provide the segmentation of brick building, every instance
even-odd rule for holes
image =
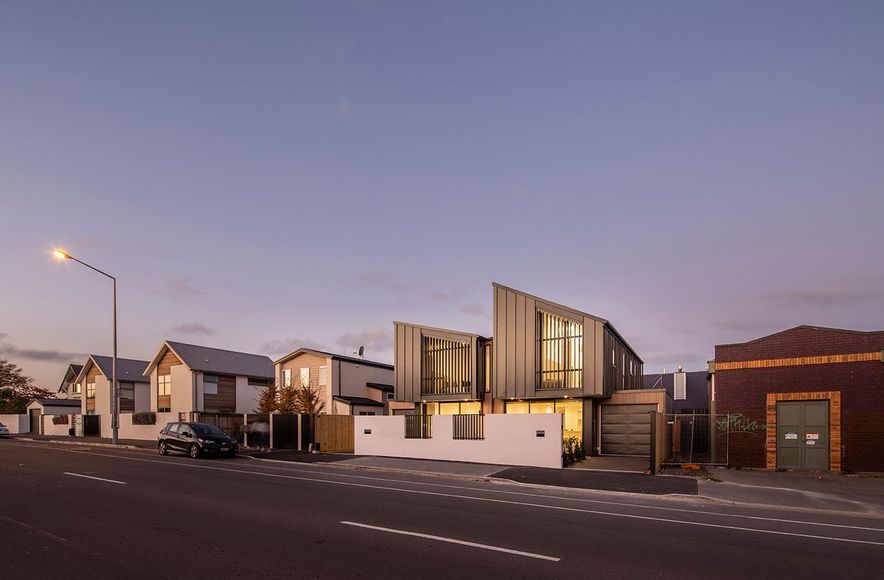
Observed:
[[[806,326],[798,327],[744,343],[716,346],[713,370],[713,413],[729,414],[729,462],[731,466],[792,469],[817,469],[837,471],[884,472],[884,331],[866,332]]]

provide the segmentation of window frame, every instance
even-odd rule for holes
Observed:
[[[535,320],[537,325],[535,389],[544,391],[563,390],[578,390],[583,388],[584,368],[584,322],[551,311],[538,308]]]

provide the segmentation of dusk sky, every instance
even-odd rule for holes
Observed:
[[[717,344],[748,340],[800,324],[880,331],[884,320],[884,2],[350,2],[77,2],[3,1],[0,12],[0,357],[17,363],[40,384],[55,389],[67,363],[111,351],[111,283],[76,263],[54,261],[49,252],[55,245],[119,277],[120,357],[151,359],[164,338],[278,356],[304,345],[350,354],[363,344],[368,358],[391,362],[394,319],[491,335],[492,280],[609,319],[644,359],[646,373],[675,367],[702,370]]]

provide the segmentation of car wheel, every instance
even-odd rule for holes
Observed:
[[[191,458],[196,459],[200,457],[200,450],[197,444],[192,444],[189,449],[189,454]]]
[[[159,445],[159,454],[162,455],[166,455],[168,454],[168,450],[167,446],[165,442],[161,442]]]

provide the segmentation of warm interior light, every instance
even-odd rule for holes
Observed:
[[[55,249],[52,253],[56,258],[61,259],[65,259],[69,257],[69,255],[65,252],[59,249]]]

